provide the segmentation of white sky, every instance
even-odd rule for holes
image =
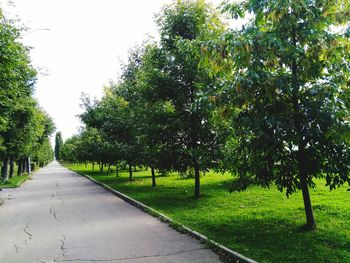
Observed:
[[[158,13],[163,5],[172,1],[170,0],[153,0],[149,1],[141,0],[12,0],[13,6],[8,5],[9,0],[0,0],[0,6],[4,9],[5,13],[11,17],[18,16],[23,24],[31,29],[22,37],[25,45],[32,47],[31,56],[34,65],[37,69],[41,69],[49,74],[38,76],[35,95],[41,105],[55,121],[57,131],[61,131],[64,139],[66,139],[77,132],[81,124],[76,116],[81,110],[79,105],[81,93],[86,93],[93,97],[99,98],[102,93],[102,87],[111,80],[117,80],[120,67],[120,61],[126,61],[128,50],[145,39],[149,35],[157,37],[158,33],[154,20],[154,14]],[[223,0],[212,0],[211,2],[218,4]]]

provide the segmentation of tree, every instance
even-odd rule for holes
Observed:
[[[306,215],[306,229],[316,229],[316,224],[313,213],[309,191],[309,186],[314,186],[314,178],[325,177],[328,185],[333,189],[346,182],[350,183],[349,172],[350,157],[349,130],[349,99],[350,67],[349,58],[350,44],[348,36],[341,29],[349,20],[350,5],[348,1],[282,1],[278,0],[268,1],[247,0],[239,3],[225,5],[225,10],[231,12],[233,17],[243,17],[247,13],[251,13],[251,17],[242,30],[225,33],[215,47],[209,43],[203,44],[201,51],[207,54],[216,54],[211,61],[203,59],[203,64],[210,64],[216,70],[225,68],[231,70],[225,72],[221,93],[216,95],[217,104],[221,106],[229,120],[232,135],[227,145],[228,168],[238,176],[232,186],[232,190],[244,190],[249,184],[256,183],[265,187],[275,183],[280,191],[285,189],[288,196],[301,188]]]
[[[62,134],[61,132],[57,132],[55,136],[55,150],[54,148],[55,158],[56,160],[60,160],[60,150],[63,144]]]
[[[158,56],[153,64],[154,68],[148,68],[154,74],[148,74],[151,78],[147,79],[147,74],[144,80],[148,85],[153,101],[163,102],[171,113],[166,124],[167,129],[171,129],[172,133],[163,144],[173,153],[172,164],[173,169],[182,173],[194,174],[195,184],[195,197],[200,198],[200,173],[212,168],[220,153],[221,140],[218,131],[210,120],[210,110],[199,101],[200,94],[205,93],[207,89],[212,88],[214,81],[206,69],[199,68],[199,58],[194,56],[181,43],[185,41],[198,40],[206,41],[223,33],[224,27],[216,10],[202,0],[197,1],[178,1],[165,7],[157,22],[161,36],[160,49],[156,52]]]
[[[28,173],[30,169],[29,157],[34,154],[35,149],[49,136],[50,131],[49,127],[44,127],[43,121],[48,120],[32,96],[36,79],[36,71],[31,65],[29,54],[29,49],[22,44],[20,40],[20,29],[17,28],[14,22],[4,17],[0,9],[0,39],[1,43],[0,48],[0,158],[3,164],[2,171],[2,177],[4,181],[13,176],[15,159],[19,159],[19,166],[20,168],[25,160]],[[10,165],[10,174],[8,174],[8,162]],[[23,169],[19,169],[19,175]],[[52,119],[50,125],[53,126]]]
[[[66,140],[62,145],[60,151],[60,156],[62,160],[70,162],[76,162],[78,154],[77,149],[79,142],[79,136],[75,135]]]
[[[135,114],[132,110],[128,102],[119,93],[122,86],[118,85],[111,88],[106,88],[104,97],[99,102],[91,103],[87,98],[82,102],[85,108],[85,112],[80,117],[87,127],[88,128],[94,128],[98,130],[102,137],[109,141],[110,146],[117,147],[114,149],[115,155],[115,161],[119,161],[118,158],[125,160],[129,167],[130,180],[132,180],[132,166],[135,166],[139,162],[142,148],[137,137],[138,132],[137,128],[137,123],[135,120]]]

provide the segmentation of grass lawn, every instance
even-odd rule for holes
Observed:
[[[192,228],[240,253],[261,262],[350,262],[350,193],[345,186],[330,192],[323,180],[317,181],[317,188],[310,191],[318,230],[310,232],[304,232],[301,228],[305,221],[305,216],[301,192],[295,193],[289,198],[274,188],[266,189],[254,186],[249,188],[244,192],[236,193],[229,193],[228,188],[232,179],[230,175],[209,173],[201,177],[202,198],[198,201],[193,198],[194,179],[182,179],[176,174],[172,174],[165,177],[157,177],[157,188],[151,188],[150,170],[134,172],[134,182],[128,182],[128,171],[121,171],[119,179],[113,173],[108,176],[97,171],[93,172],[91,166],[86,167],[82,165],[71,165],[67,167],[75,171],[87,174],[119,191],[128,195],[152,207],[176,221]]]
[[[15,176],[11,178],[5,183],[0,180],[0,188],[13,188],[18,187],[24,182],[28,179],[29,175],[26,173],[23,174],[19,176]]]

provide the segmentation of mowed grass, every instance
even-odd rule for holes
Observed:
[[[29,178],[29,175],[26,173],[23,174],[19,176],[15,176],[11,178],[5,183],[0,180],[0,188],[14,188],[18,187],[23,183]]]
[[[260,262],[350,262],[350,194],[346,185],[334,191],[330,191],[323,180],[318,180],[316,189],[311,190],[311,196],[318,230],[310,232],[304,232],[301,228],[305,221],[305,217],[301,192],[296,193],[288,198],[273,187],[268,190],[254,185],[243,192],[229,193],[228,189],[232,178],[229,174],[222,175],[211,172],[201,177],[202,198],[198,201],[193,198],[194,179],[183,179],[175,173],[164,177],[157,177],[157,188],[151,188],[151,171],[139,170],[134,173],[134,181],[128,182],[128,171],[121,171],[118,178],[113,173],[108,176],[92,170],[91,166],[86,167],[82,165],[68,165],[67,167],[75,171],[89,175],[95,179],[152,207],[170,217],[176,221],[192,228],[240,253],[252,258]]]

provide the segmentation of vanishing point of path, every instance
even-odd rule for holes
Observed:
[[[197,241],[188,236],[177,232],[158,220],[132,206],[85,178],[60,166],[56,161],[42,169],[20,188],[11,190],[5,189],[0,192],[0,202],[4,203],[0,207],[0,263],[64,262],[118,262],[127,263],[190,262],[221,262],[218,256]]]

